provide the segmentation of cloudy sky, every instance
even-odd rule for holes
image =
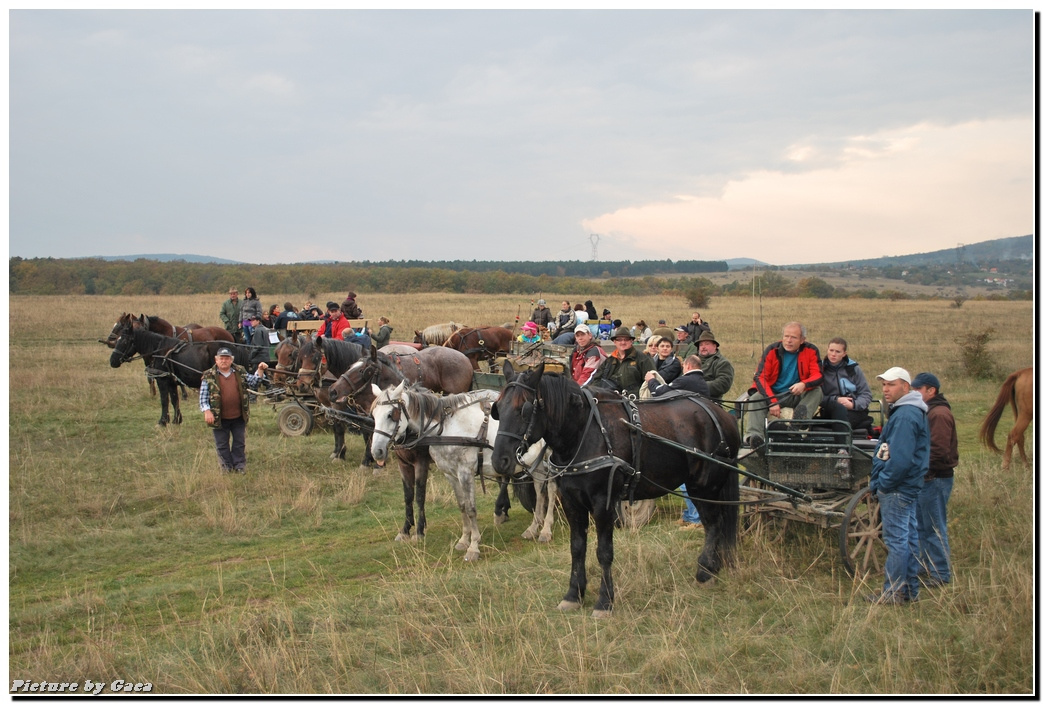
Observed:
[[[18,11],[10,11],[10,256],[51,257],[161,253],[201,254],[256,263],[405,259],[591,259],[594,233],[599,260],[756,258],[776,265],[915,253],[1033,232],[1033,15],[1028,9],[997,11]]]

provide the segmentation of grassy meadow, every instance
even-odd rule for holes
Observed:
[[[564,614],[554,608],[566,590],[569,567],[567,526],[561,521],[550,545],[521,540],[529,516],[516,502],[507,524],[493,527],[493,486],[479,501],[483,559],[467,565],[453,548],[461,523],[448,483],[435,471],[429,486],[427,541],[392,542],[403,519],[401,484],[393,464],[379,476],[358,468],[362,441],[349,435],[348,462],[331,463],[332,434],[319,430],[299,439],[280,436],[271,406],[255,405],[248,431],[248,474],[222,476],[193,392],[183,403],[184,425],[158,428],[159,400],[149,396],[140,361],[112,370],[107,348],[99,344],[121,312],[156,314],[177,323],[215,324],[223,296],[10,298],[9,679],[150,682],[157,693],[770,694],[1026,694],[1035,688],[1034,475],[1017,461],[1007,472],[976,442],[977,427],[994,400],[1001,380],[977,381],[961,374],[960,338],[992,327],[988,349],[1003,375],[1034,362],[1032,303],[968,301],[958,310],[946,302],[718,298],[702,312],[737,371],[732,399],[748,385],[763,345],[776,340],[788,320],[802,320],[819,348],[841,334],[870,379],[892,365],[937,373],[958,420],[961,460],[949,508],[955,583],[943,590],[922,590],[920,603],[896,608],[869,606],[860,597],[881,582],[853,583],[839,562],[836,535],[797,523],[743,536],[737,562],[711,586],[697,586],[693,573],[703,534],[677,530],[681,501],[664,497],[648,526],[617,532],[615,547],[616,605],[611,619],[591,619],[592,594],[581,611]],[[530,301],[507,296],[447,295],[366,295],[358,300],[370,321],[387,314],[399,339],[412,340],[412,329],[439,322],[502,323],[528,317]],[[594,300],[625,322],[688,321],[692,312],[680,297]],[[261,292],[262,303],[304,302],[302,296]],[[592,537],[588,560],[592,590],[599,579]],[[1012,423],[1008,408],[998,431],[1000,442]],[[317,303],[344,298],[339,292],[312,296]],[[563,294],[543,293],[554,311]]]

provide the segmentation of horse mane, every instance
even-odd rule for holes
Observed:
[[[363,351],[362,347],[354,343],[336,339],[325,338],[322,343],[322,348],[326,357],[328,365],[332,367],[344,368],[345,369],[362,357]],[[354,348],[354,350],[349,350],[349,347]]]
[[[435,345],[440,346],[444,344],[453,333],[462,327],[451,321],[448,323],[444,323],[432,325],[427,327],[421,332],[421,336],[428,345]]]
[[[539,391],[541,397],[544,401],[543,410],[547,414],[549,423],[556,427],[566,427],[574,417],[573,405],[581,402],[582,394],[577,383],[569,376],[554,372],[544,372],[540,380]],[[534,373],[530,371],[525,375]]]

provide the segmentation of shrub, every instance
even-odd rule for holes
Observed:
[[[987,346],[996,330],[992,327],[988,327],[978,332],[972,332],[955,339],[960,346],[961,359],[966,374],[975,379],[988,379],[996,377],[997,364]]]

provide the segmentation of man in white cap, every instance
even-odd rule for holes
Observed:
[[[887,421],[882,431],[873,461],[869,487],[879,500],[884,544],[889,550],[885,563],[883,591],[866,596],[866,600],[876,604],[896,605],[917,600],[919,591],[918,532],[916,513],[918,496],[922,488],[930,457],[930,435],[927,417],[927,406],[918,392],[912,391],[909,372],[900,367],[893,367],[876,377],[882,381],[882,396],[891,409]]]
[[[570,357],[570,369],[573,379],[581,386],[585,386],[607,356],[598,342],[592,335],[589,326],[585,324],[578,324],[575,329],[575,338],[576,346]]]
[[[261,381],[268,366],[264,361],[259,364],[255,373],[249,375],[244,367],[233,363],[233,353],[230,348],[221,347],[215,356],[215,365],[203,373],[199,398],[200,408],[204,415],[205,422],[212,428],[220,467],[223,472],[244,473],[246,468],[245,440],[250,408],[247,388],[256,389]]]

